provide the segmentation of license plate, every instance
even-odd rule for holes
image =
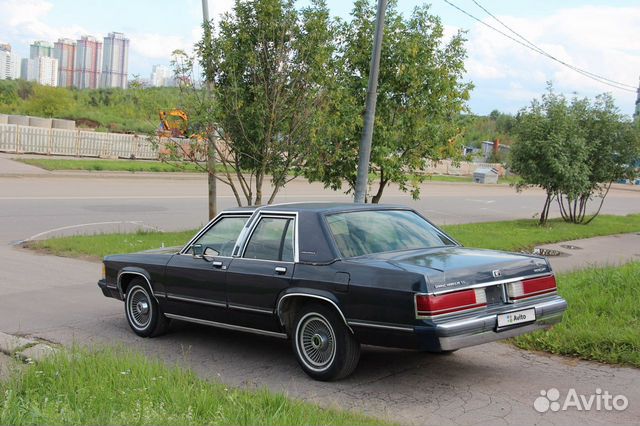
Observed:
[[[530,322],[535,321],[536,317],[535,308],[511,312],[498,315],[498,328],[507,327],[518,324]]]

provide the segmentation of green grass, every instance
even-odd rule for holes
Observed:
[[[386,424],[382,421],[349,412],[322,408],[311,404],[289,399],[283,395],[263,390],[251,391],[229,388],[222,384],[199,379],[194,373],[177,367],[167,367],[158,361],[150,360],[141,355],[112,349],[90,352],[74,349],[14,373],[14,377],[5,383],[0,383],[0,425],[83,425],[90,424],[113,425],[348,425]]]
[[[165,247],[178,246],[186,244],[196,232],[196,230],[173,232],[151,232],[141,231],[134,233],[121,233],[71,236],[47,239],[28,243],[29,248],[44,250],[56,255],[70,257],[96,257],[101,258],[110,254],[129,253]]]
[[[512,251],[530,250],[537,245],[590,237],[635,232],[640,231],[640,213],[626,216],[601,215],[588,225],[579,225],[566,223],[559,220],[551,220],[547,226],[538,226],[536,220],[520,220],[443,226],[442,228],[465,246]],[[29,242],[28,247],[49,252],[56,255],[71,257],[84,257],[101,258],[109,254],[137,252],[161,247],[182,246],[195,234],[196,230],[173,232],[148,232],[83,235],[54,238]]]
[[[471,176],[440,175],[433,175],[425,178],[425,182],[441,182],[464,183],[473,183],[473,177]],[[518,176],[507,176],[503,177],[498,177],[498,184],[503,184],[507,185],[510,184],[514,184],[518,180]]]
[[[640,263],[632,263],[625,266],[589,269],[559,276],[559,292],[567,300],[569,307],[562,322],[551,329],[521,336],[512,340],[515,345],[523,349],[536,350],[614,364],[622,364],[640,367],[640,288]]]
[[[132,160],[112,160],[94,159],[86,160],[72,159],[21,159],[16,160],[23,163],[49,170],[74,170],[97,171],[117,171],[140,172],[200,172],[202,171],[193,164],[186,164],[180,168],[173,165],[156,161]]]
[[[530,250],[537,245],[546,244],[570,240],[640,231],[640,214],[632,214],[625,216],[601,215],[587,225],[566,223],[560,219],[554,219],[544,226],[539,226],[536,220],[518,220],[455,225],[447,225],[442,228],[465,246],[511,251]]]

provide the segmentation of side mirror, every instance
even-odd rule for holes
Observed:
[[[192,254],[194,258],[202,258],[203,256],[203,254],[204,248],[202,244],[195,244],[191,246],[192,252]]]

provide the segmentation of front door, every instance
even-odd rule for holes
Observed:
[[[167,290],[166,312],[192,318],[196,318],[214,321],[224,320],[227,314],[226,292],[225,288],[227,271],[232,259],[232,253],[237,239],[249,216],[245,215],[229,214],[220,217],[196,240],[192,244],[187,252],[173,256],[167,265],[165,274]]]
[[[294,268],[295,232],[295,216],[276,216],[264,214],[258,220],[240,257],[233,258],[228,269],[227,278],[227,297],[229,312],[234,323],[244,326],[272,331],[279,331],[280,326],[275,311],[277,299],[283,290],[290,286]]]

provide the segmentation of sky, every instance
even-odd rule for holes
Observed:
[[[201,0],[95,0],[91,1],[69,0],[0,0],[0,42],[9,42],[20,56],[28,56],[28,45],[35,40],[54,41],[61,37],[76,38],[85,34],[101,37],[112,31],[123,32],[130,39],[129,74],[148,78],[153,64],[168,64],[171,52],[176,49],[189,49],[201,37]],[[589,1],[567,0],[475,0],[495,16],[528,40],[557,58],[587,71],[638,88],[640,73],[640,2],[636,0],[593,0]],[[547,81],[552,81],[556,90],[569,96],[593,97],[600,93],[611,92],[622,112],[629,115],[633,113],[636,93],[611,87],[587,78],[502,36],[450,6],[443,0],[431,0],[431,12],[440,16],[448,34],[453,34],[459,29],[467,31],[467,59],[465,80],[473,82],[475,86],[468,104],[474,114],[487,114],[495,109],[513,114],[544,92]],[[471,0],[449,0],[454,4],[494,27],[501,26]],[[326,0],[332,15],[348,18],[353,1]],[[232,8],[233,0],[209,0],[210,15],[213,19]],[[397,0],[399,10],[406,14],[423,2],[416,0]],[[299,6],[309,0],[299,0]]]

